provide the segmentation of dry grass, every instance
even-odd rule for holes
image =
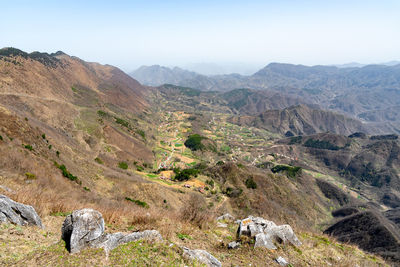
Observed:
[[[199,194],[194,192],[190,194],[189,200],[185,203],[183,208],[181,212],[181,220],[185,221],[195,225],[201,228],[205,228],[214,218],[213,213],[207,207],[205,199]]]

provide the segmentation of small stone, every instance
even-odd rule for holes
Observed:
[[[227,228],[228,225],[224,223],[218,222],[217,223],[217,227],[223,228]]]
[[[218,217],[216,220],[219,221],[223,220],[228,221],[234,221],[235,219],[231,214],[227,213],[223,215]]]
[[[235,249],[240,247],[240,243],[235,241],[233,241],[228,244],[228,249]]]
[[[289,263],[282,257],[280,256],[274,260],[281,266],[287,266]]]
[[[196,250],[192,250],[186,247],[183,247],[183,256],[193,261],[197,260],[200,263],[204,264],[209,267],[222,267],[222,263],[209,253],[207,251],[198,249]]]

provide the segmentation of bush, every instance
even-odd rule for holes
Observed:
[[[33,150],[33,147],[30,145],[24,145],[24,149],[25,148],[31,151]]]
[[[102,164],[103,164],[103,162],[100,158],[97,157],[94,159],[97,163]]]
[[[215,164],[219,166],[224,165],[224,161],[220,160]]]
[[[0,139],[2,142],[3,138],[0,134]]]
[[[206,202],[202,196],[197,193],[191,193],[189,199],[189,200],[185,202],[184,206],[181,212],[181,216],[182,220],[189,222],[199,227],[200,228],[204,228],[208,222],[212,220],[212,215],[210,211],[208,210]]]
[[[116,117],[114,117],[116,122],[116,123],[120,124],[125,127],[128,128],[130,128],[130,126],[129,122],[123,119]]]
[[[50,150],[52,149],[52,145],[50,144],[48,147],[49,151]]]
[[[59,157],[60,153],[61,152],[57,151],[56,152],[57,157]]]
[[[193,176],[197,177],[199,170],[198,169],[192,168],[182,170],[178,168],[175,168],[174,171],[176,175],[175,176],[174,180],[180,181],[184,181],[188,180]]]
[[[138,134],[144,139],[146,139],[146,136],[144,131],[140,129],[137,129],[136,132]]]
[[[28,172],[25,173],[26,178],[30,180],[34,180],[37,179],[36,175]]]
[[[257,187],[257,185],[253,179],[254,178],[249,177],[251,178],[248,178],[245,182],[246,187],[250,189],[256,189]]]
[[[276,165],[270,170],[274,173],[276,173],[280,172],[285,171],[289,177],[293,178],[297,176],[296,175],[300,173],[302,169],[301,167],[295,166],[280,165]]]
[[[105,117],[109,114],[101,110],[99,110],[98,109],[97,114],[102,117]]]
[[[128,197],[125,197],[126,200],[134,203],[139,206],[143,207],[144,208],[149,208],[149,206],[146,202],[138,200],[132,199]]]
[[[211,180],[207,180],[206,183],[207,184],[211,186],[213,188],[215,183],[214,182],[214,181],[210,179]]]
[[[341,148],[333,144],[328,141],[323,141],[325,140],[319,141],[321,140],[316,140],[309,138],[304,144],[305,147],[309,147],[314,148],[332,150],[338,150]]]
[[[144,169],[145,168],[141,166],[137,166],[137,171],[138,171],[142,172]]]
[[[42,134],[42,138],[45,139],[46,139],[46,135],[44,134]]]
[[[72,175],[66,168],[66,166],[64,164],[60,165],[56,162],[54,163],[56,167],[60,169],[62,171],[62,175],[72,181],[78,181],[78,180],[77,176]]]
[[[201,141],[206,138],[198,134],[193,134],[192,136],[191,134],[185,142],[184,145],[193,151],[202,150],[205,148]]]
[[[119,162],[118,165],[118,167],[125,170],[128,169],[128,164],[125,162]]]

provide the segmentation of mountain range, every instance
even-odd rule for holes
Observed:
[[[273,63],[252,76],[232,75],[196,78],[197,74],[178,69],[172,79],[167,68],[162,70],[163,74],[149,81],[155,83],[169,77],[172,84],[153,86],[143,85],[116,67],[87,62],[59,51],[55,53],[26,52],[13,48],[0,49],[0,167],[0,193],[17,202],[31,205],[42,219],[45,229],[12,225],[0,221],[0,265],[28,266],[59,265],[161,265],[168,263],[179,266],[195,264],[184,255],[188,247],[205,251],[226,265],[264,266],[276,264],[277,255],[287,258],[294,266],[381,266],[400,262],[399,212],[400,202],[400,142],[395,130],[398,101],[398,67],[370,66],[358,69],[339,69],[335,67],[308,67]],[[143,240],[134,241],[104,253],[101,249],[91,248],[76,254],[68,254],[68,244],[60,239],[60,228],[74,211],[90,207],[100,212],[109,231],[137,233],[147,229],[157,229],[165,241],[150,242]],[[238,228],[250,220],[266,222],[263,218],[294,231],[302,244],[297,247],[274,240],[277,249],[254,248],[255,236],[236,236]],[[208,81],[210,86],[225,86],[215,91],[200,87],[175,85],[181,76],[196,85]],[[327,103],[335,103],[339,95],[342,102],[354,103],[354,114],[347,109],[330,107]],[[240,245],[234,250],[229,249],[233,241]],[[243,219],[238,226],[232,218]],[[362,122],[355,114],[364,114]],[[4,213],[0,204],[0,215]]]
[[[323,109],[335,111],[369,123],[377,129],[383,129],[387,132],[400,132],[400,120],[397,115],[400,111],[400,65],[387,66],[383,65],[370,65],[362,67],[340,68],[333,66],[315,66],[311,67],[299,65],[272,63],[250,76],[245,76],[237,74],[209,76],[197,74],[179,69],[179,71],[157,66],[140,68],[140,76],[133,72],[131,77],[136,77],[139,81],[152,80],[152,77],[159,77],[161,70],[165,79],[158,79],[154,84],[172,83],[176,85],[193,88],[205,91],[228,91],[240,88],[245,88],[276,93],[292,98],[297,98],[303,103],[317,105]],[[179,73],[186,73],[181,77]]]

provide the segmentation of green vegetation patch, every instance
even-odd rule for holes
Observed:
[[[191,134],[185,142],[184,145],[193,151],[202,150],[206,147],[200,142],[204,139],[206,139],[206,137],[204,137],[198,134],[193,134],[192,136]]]
[[[23,145],[23,147],[31,151],[33,150],[33,147],[30,145]]]
[[[301,167],[295,166],[281,165],[277,165],[272,168],[271,169],[271,170],[273,173],[286,172],[289,177],[293,178],[297,176],[297,175],[301,173],[302,169]]]
[[[78,177],[73,175],[74,174],[72,174],[67,170],[65,165],[64,164],[60,165],[56,162],[54,162],[55,166],[61,170],[62,171],[62,175],[72,181],[78,181]]]
[[[305,147],[309,147],[314,148],[332,150],[339,150],[340,148],[340,147],[333,144],[328,141],[321,140],[317,140],[310,138],[304,144]]]
[[[146,202],[134,199],[127,197],[125,197],[125,200],[135,203],[135,204],[144,208],[149,208],[149,206]]]
[[[248,178],[245,182],[246,187],[250,189],[255,189],[257,188],[257,184],[256,183],[251,176],[250,178]]]
[[[197,177],[198,173],[200,172],[198,169],[194,168],[190,168],[182,170],[179,168],[175,168],[174,171],[176,175],[175,175],[174,179],[178,181],[184,181],[188,180],[193,176]]]
[[[28,180],[36,180],[37,179],[36,175],[32,173],[26,172],[25,175]]]
[[[99,158],[97,157],[93,160],[96,160],[94,161],[100,164],[103,164],[103,161]]]
[[[128,164],[125,162],[119,162],[118,165],[118,167],[125,170],[128,169]]]

